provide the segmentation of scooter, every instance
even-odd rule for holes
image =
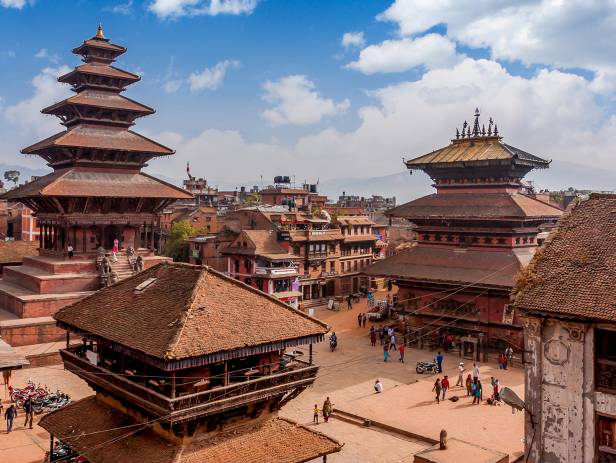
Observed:
[[[424,372],[433,374],[439,372],[438,366],[436,362],[437,361],[427,362],[423,361],[419,361],[416,365],[416,372],[419,374],[423,374]]]
[[[330,351],[332,352],[336,349],[337,345],[337,340],[333,339],[330,339]]]

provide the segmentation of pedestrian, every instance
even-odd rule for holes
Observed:
[[[388,361],[389,349],[389,342],[385,342],[385,343],[383,346],[383,350],[384,362],[386,362]]]
[[[506,369],[506,361],[504,353],[502,353],[499,357],[499,369]]]
[[[457,386],[464,387],[463,379],[463,375],[465,371],[463,362],[460,362],[458,368],[459,376],[458,374],[458,379],[456,385]]]
[[[119,241],[116,237],[113,241],[112,253],[114,262],[117,261],[117,254],[119,251]]]
[[[467,375],[466,382],[467,396],[470,396],[472,392],[472,387],[474,384],[470,373]]]
[[[325,424],[326,423],[327,423],[332,411],[332,404],[329,397],[328,396],[323,404],[322,411],[322,412]]]
[[[397,348],[395,335],[393,334],[391,334],[390,339],[390,349],[396,350]]]
[[[73,258],[74,250],[71,244],[69,243],[67,247],[67,250],[69,259],[71,259]]]
[[[449,382],[448,377],[446,374],[441,382],[442,394],[442,399],[444,402],[445,398],[447,389],[449,389]]]
[[[507,364],[512,366],[513,364],[513,350],[510,346],[505,349],[505,354],[507,362]]]
[[[24,427],[28,427],[28,421],[30,424],[28,429],[32,429],[33,425],[33,407],[32,398],[28,396],[24,403],[23,407],[26,417],[25,424],[24,422]]]
[[[393,284],[391,279],[387,281],[387,286],[388,292],[391,292],[393,288]]]
[[[434,384],[432,392],[436,392],[436,398],[437,404],[440,403],[440,396],[442,388],[441,383],[439,378],[437,378]]]
[[[503,365],[503,369],[506,370],[507,368],[507,361],[506,354],[503,352],[501,355],[501,360]]]
[[[496,400],[500,401],[500,387],[498,379],[495,379],[493,385],[493,398]]]
[[[404,363],[405,346],[402,342],[399,347],[398,349],[399,351],[399,362]]]
[[[372,327],[371,325],[370,332],[370,336],[371,346],[373,346],[373,348],[376,344],[376,332],[373,325]]]
[[[475,363],[473,363],[473,383],[476,385],[479,377],[479,366]]]
[[[9,408],[7,409],[5,413],[5,417],[7,424],[7,434],[11,432],[12,430],[14,420],[17,416],[17,409],[14,404],[11,404]]]
[[[380,383],[380,379],[376,379],[376,381],[374,385],[375,393],[381,393],[383,390],[383,386],[381,382]]]
[[[439,373],[442,373],[443,370],[442,369],[443,356],[441,352],[439,350],[436,359]]]
[[[384,327],[380,327],[379,330],[379,335],[380,345],[382,345],[384,344],[385,334],[385,329]]]
[[[474,393],[473,404],[478,403],[476,404],[480,404],[482,399],[482,386],[480,381],[478,381],[477,384],[474,384]]]
[[[361,329],[362,325],[362,313],[360,312],[357,316],[358,325]]]
[[[364,312],[362,315],[362,326],[365,328],[367,321],[367,316]]]
[[[350,293],[347,298],[347,309],[350,310],[352,309],[352,296]]]
[[[314,423],[318,424],[319,420],[318,421],[319,415],[319,410],[317,404],[314,405],[313,416],[313,423]]]

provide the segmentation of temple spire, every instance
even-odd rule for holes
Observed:
[[[472,132],[474,137],[478,137],[480,134],[479,118],[480,114],[479,108],[476,108],[475,111],[474,115],[475,119],[474,121],[473,132]]]
[[[100,39],[106,39],[106,37],[104,35],[102,25],[103,24],[99,23],[95,37],[95,38]]]

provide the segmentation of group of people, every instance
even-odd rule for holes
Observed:
[[[15,419],[16,419],[18,414],[16,404],[11,404],[4,413],[4,417],[6,421],[7,434],[12,432]],[[34,413],[32,400],[29,396],[25,401],[23,407],[25,415],[25,420],[24,427],[28,427],[29,424],[29,429],[33,429],[33,417]],[[2,414],[3,406],[0,401],[0,415]]]
[[[331,416],[333,409],[333,405],[329,397],[326,398],[321,409],[319,409],[317,404],[314,405],[313,416],[313,423],[319,424],[319,412],[322,414],[324,422],[328,422],[330,416]]]
[[[467,396],[473,398],[473,404],[480,404],[483,399],[483,386],[479,377],[479,363],[473,363],[473,368],[471,373],[468,374],[464,383],[464,375],[466,371],[463,361],[458,364],[458,379],[455,385],[457,387],[466,387]],[[432,391],[437,393],[435,399],[438,403],[446,398],[446,392],[450,387],[448,376],[446,374],[443,379],[437,378],[434,384]],[[490,405],[500,401],[500,384],[498,379],[491,377],[492,396],[487,400]]]
[[[499,366],[499,369],[503,369],[506,370],[508,365],[512,365],[513,357],[513,350],[510,346],[505,349],[505,351],[500,354],[498,362]]]
[[[361,327],[365,327],[368,319],[367,315],[364,313],[359,313],[357,316],[358,325],[361,329]]]

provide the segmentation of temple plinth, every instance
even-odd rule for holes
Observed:
[[[58,332],[53,328],[40,335],[17,335],[15,329],[8,333],[1,323],[12,317],[26,319],[43,317],[53,324],[50,317],[60,308],[81,298],[100,288],[101,284],[126,277],[136,269],[148,268],[166,258],[155,255],[159,245],[160,211],[176,200],[193,198],[189,192],[141,172],[151,159],[174,154],[173,150],[131,130],[138,118],[154,113],[154,109],[121,95],[128,86],[140,80],[139,76],[113,66],[114,61],[127,49],[108,40],[100,27],[97,34],[72,51],[84,61],[70,72],[58,78],[59,82],[68,83],[75,94],[42,110],[46,114],[57,116],[65,130],[23,149],[22,154],[41,156],[54,171],[12,190],[5,195],[5,199],[21,202],[33,210],[40,226],[39,256],[26,259],[23,266],[6,268],[0,286],[0,331],[12,344],[23,345],[53,340]],[[119,245],[116,261],[103,269],[110,277],[101,279],[101,255],[109,255],[116,239]]]

